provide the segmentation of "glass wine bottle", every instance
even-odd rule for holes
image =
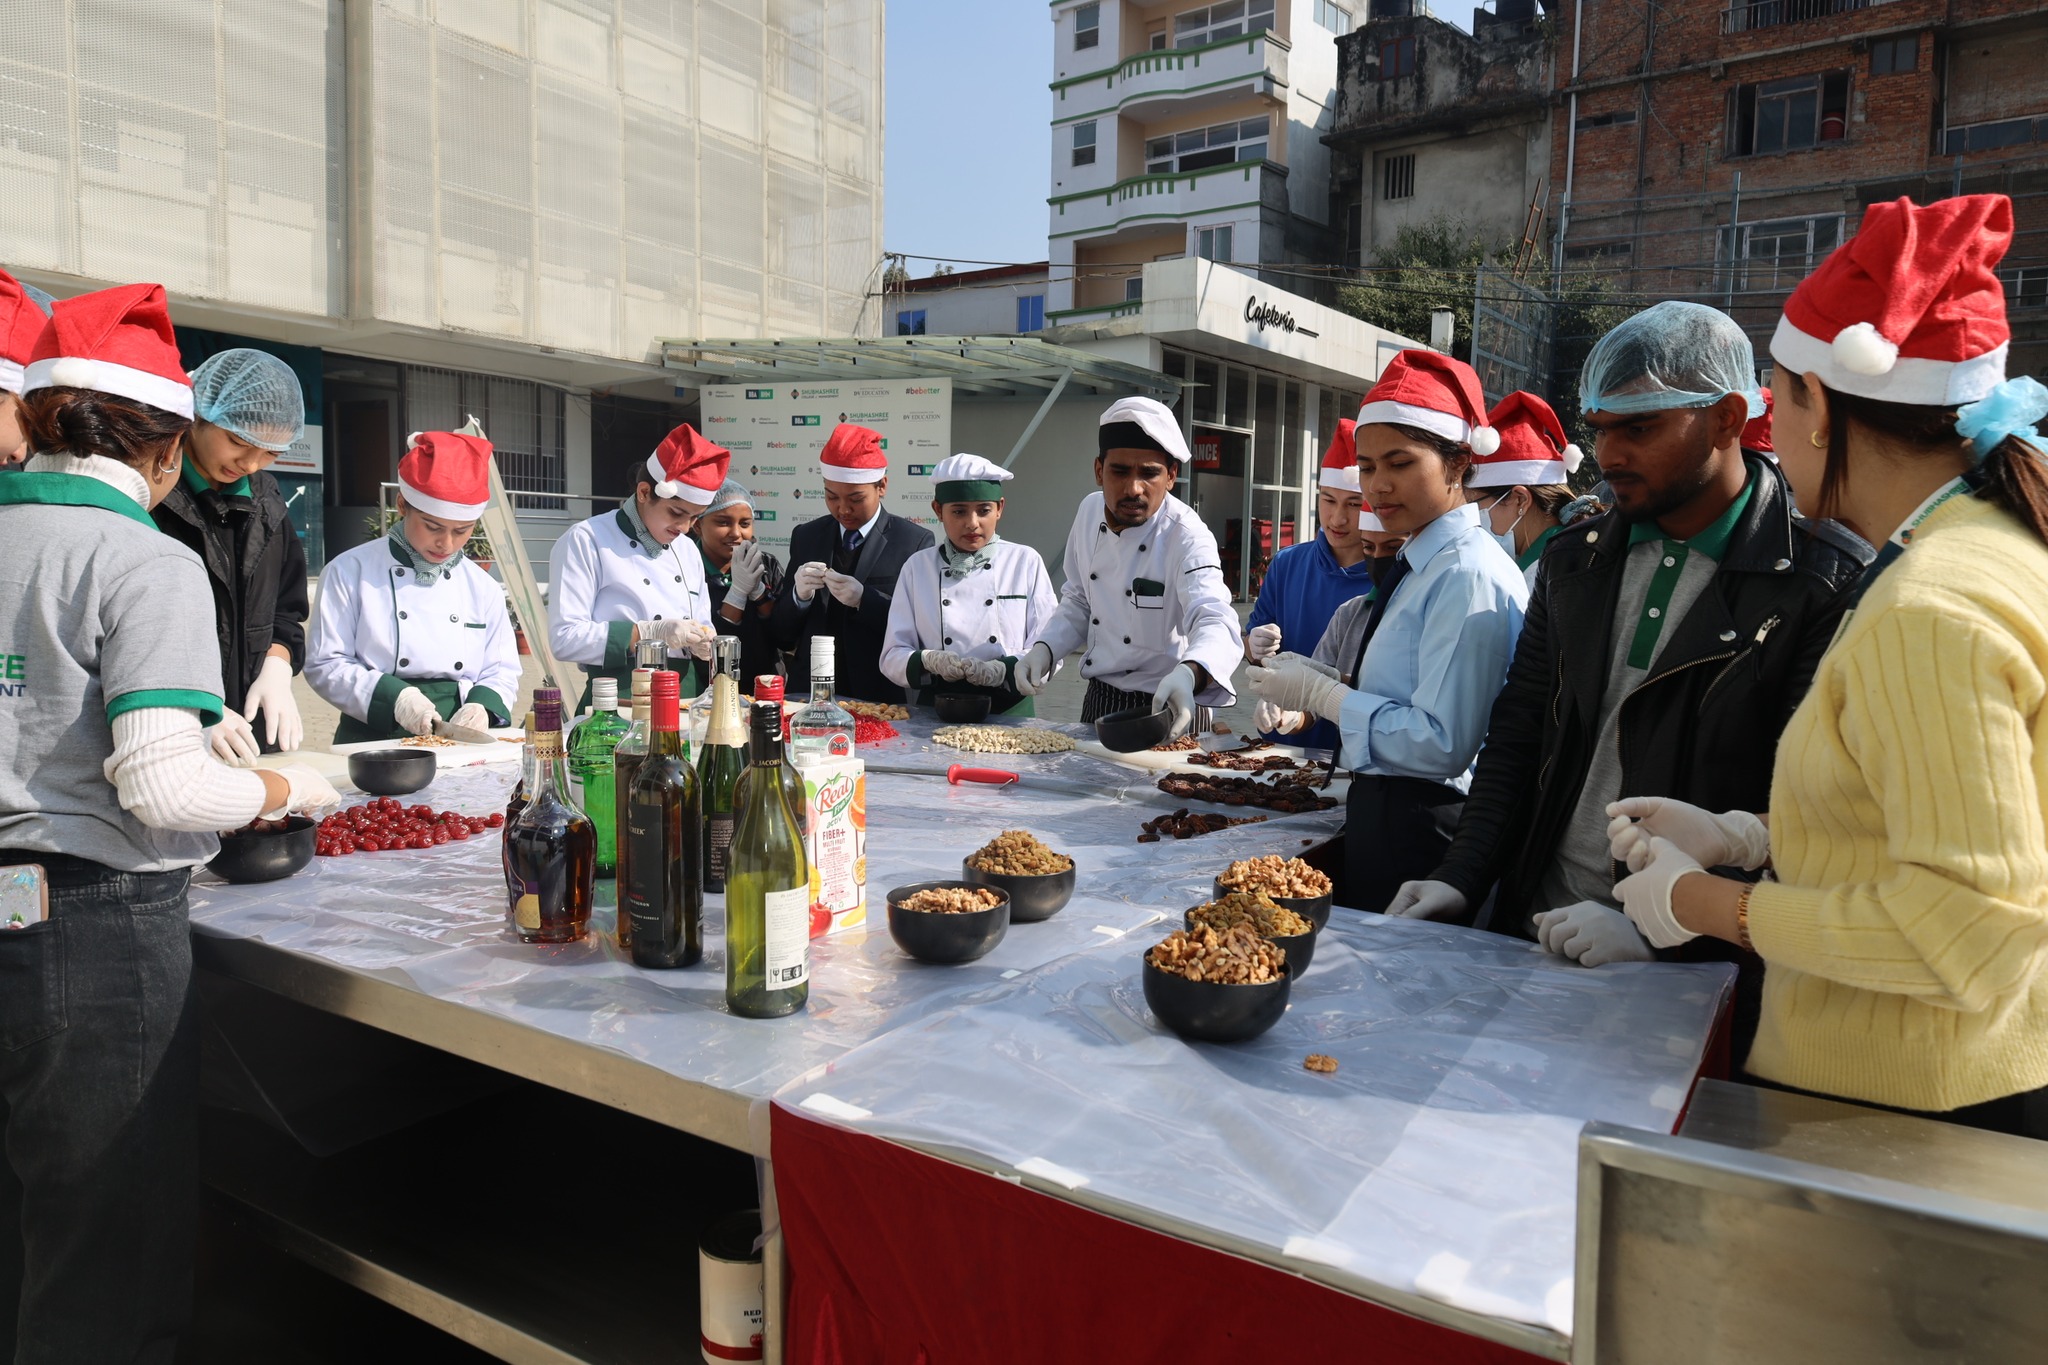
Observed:
[[[811,694],[809,702],[791,718],[789,759],[798,765],[853,757],[855,753],[855,721],[853,716],[833,700],[835,661],[835,640],[831,635],[817,634],[811,640]]]
[[[719,636],[714,643],[715,658],[710,725],[697,765],[704,813],[703,890],[716,895],[726,888],[728,852],[733,836],[736,813],[734,788],[747,763],[744,752],[745,732],[740,711],[738,680],[740,642],[735,636]]]
[[[616,839],[616,939],[621,950],[629,949],[631,942],[631,922],[625,903],[625,889],[630,880],[630,840],[623,836],[623,819],[633,779],[649,749],[650,729],[649,711],[653,668],[639,667],[631,675],[631,720],[627,731],[613,751],[612,762],[613,807],[621,835]]]
[[[808,805],[802,776],[788,757],[785,743],[785,760],[778,768],[786,799],[802,833],[808,833]],[[754,679],[753,700],[755,704],[771,702],[780,710],[783,706],[786,681],[779,675],[761,675]],[[753,771],[751,766],[741,772],[735,792],[734,805],[736,812],[744,806],[746,784]]]
[[[622,889],[622,904],[631,921],[632,961],[643,967],[672,968],[695,964],[702,954],[701,815],[698,779],[689,762],[686,745],[680,733],[680,679],[674,671],[661,670],[652,677],[649,752],[641,762],[627,801],[627,840],[631,849],[629,881]]]
[[[596,876],[609,877],[615,872],[617,857],[617,811],[615,806],[613,752],[630,727],[617,714],[617,682],[610,677],[599,677],[591,682],[591,709],[569,737],[569,767],[577,785],[579,804],[596,829]]]
[[[783,766],[779,703],[755,703],[751,719],[751,774],[730,853],[731,864],[727,892],[727,1005],[733,1014],[751,1018],[777,1018],[803,1008],[808,1000],[809,874],[799,825],[786,800],[780,774],[769,770]]]
[[[596,838],[594,825],[570,800],[561,736],[561,702],[558,688],[540,688],[534,692],[532,743],[534,766],[526,800],[515,821],[508,821],[506,838],[509,906],[514,931],[525,942],[564,943],[580,939],[586,931],[592,906]]]

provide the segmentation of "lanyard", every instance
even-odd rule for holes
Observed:
[[[1905,553],[1918,529],[1937,509],[1956,496],[1975,493],[1981,481],[1981,475],[1974,470],[1970,475],[1959,477],[1936,491],[1887,539],[1872,564],[1868,566],[1848,595],[1841,624],[1837,631],[1837,639],[1865,595],[1883,573]]]

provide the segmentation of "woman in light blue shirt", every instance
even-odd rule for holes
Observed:
[[[1498,449],[1476,374],[1460,361],[1432,352],[1412,350],[1395,357],[1361,407],[1355,434],[1362,493],[1390,532],[1408,536],[1395,568],[1372,601],[1347,603],[1333,620],[1318,661],[1284,653],[1247,672],[1251,691],[1284,710],[1306,711],[1337,723],[1341,738],[1338,762],[1353,771],[1347,810],[1344,904],[1381,912],[1404,880],[1427,875],[1440,860],[1454,831],[1495,698],[1504,682],[1526,607],[1527,587],[1520,571],[1463,497],[1473,455]]]

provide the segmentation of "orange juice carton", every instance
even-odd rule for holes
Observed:
[[[866,917],[867,832],[864,763],[858,759],[839,759],[799,766],[806,797],[805,842],[811,882],[810,933],[813,938],[864,924]]]

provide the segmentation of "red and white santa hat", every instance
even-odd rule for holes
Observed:
[[[423,432],[410,435],[407,451],[398,464],[397,480],[407,505],[429,515],[455,521],[471,521],[481,517],[489,503],[489,467],[494,447],[482,437],[443,432]]]
[[[843,483],[874,483],[886,478],[888,471],[882,436],[873,430],[850,423],[841,423],[832,431],[820,453],[821,474],[825,479]]]
[[[1356,424],[1397,424],[1415,427],[1448,440],[1467,444],[1476,455],[1490,455],[1498,449],[1499,436],[1486,422],[1486,406],[1480,381],[1470,366],[1442,353],[1412,348],[1398,353],[1388,364],[1360,408]]]
[[[1792,371],[1815,374],[1832,389],[1878,400],[1925,406],[1953,406],[1978,401],[2004,380],[2009,338],[2003,287],[1995,271],[2013,237],[2012,201],[2002,195],[1971,195],[1919,207],[1906,198],[1868,207],[1856,235],[1832,253],[1789,297],[1769,349],[1774,361]]]
[[[1339,419],[1335,433],[1324,455],[1318,477],[1318,486],[1341,492],[1358,493],[1362,490],[1356,462],[1355,423],[1350,419]],[[1383,525],[1369,507],[1362,505],[1358,520],[1359,529],[1376,532],[1384,531]]]
[[[1476,488],[1550,485],[1564,483],[1583,461],[1583,452],[1568,440],[1555,410],[1541,396],[1525,391],[1509,393],[1486,418],[1487,424],[1499,433],[1499,448],[1490,455],[1476,455],[1466,486]]]
[[[1765,386],[1760,389],[1764,408],[1762,414],[1748,421],[1739,439],[1740,448],[1768,455],[1775,455],[1772,433],[1774,402],[1771,387]]]
[[[724,483],[730,462],[729,450],[710,441],[685,422],[672,430],[647,460],[646,467],[653,479],[655,496],[662,499],[679,498],[690,504],[708,506]]]
[[[16,279],[4,269],[0,269],[0,390],[18,395],[23,391],[26,367],[32,358],[35,345],[49,324],[49,317]]]
[[[47,388],[78,388],[135,400],[187,419],[194,417],[193,390],[181,361],[163,287],[149,282],[118,286],[58,301],[34,343],[20,390],[24,394]]]

